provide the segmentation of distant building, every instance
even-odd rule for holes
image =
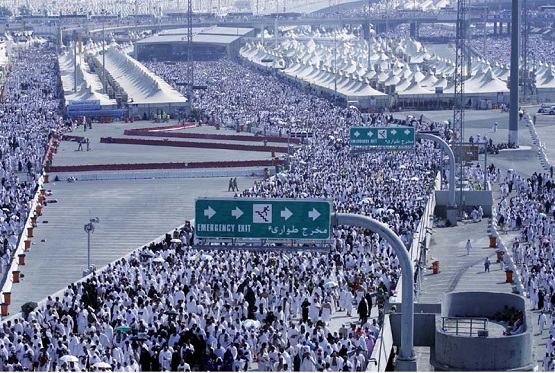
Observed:
[[[204,28],[193,28],[193,53],[194,59],[198,61],[207,60],[216,60],[224,57],[233,58],[237,55],[242,43],[241,40],[244,37],[254,37],[254,28],[219,27]],[[187,28],[181,28],[167,31],[139,41],[135,45],[134,55],[137,60],[145,60],[180,61],[187,59]]]

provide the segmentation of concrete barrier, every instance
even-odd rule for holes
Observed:
[[[253,151],[265,152],[273,150],[280,153],[287,153],[288,148],[283,146],[253,145],[248,145],[228,143],[204,142],[184,141],[156,140],[139,139],[117,138],[109,137],[109,138],[100,138],[100,143],[127,144],[135,145],[156,146],[187,147],[211,149],[226,149],[230,150]]]
[[[382,328],[375,342],[375,344],[370,357],[366,371],[375,372],[385,372],[393,347],[393,338],[389,316],[390,315],[385,315]]]
[[[526,300],[519,295],[490,292],[458,292],[445,294],[442,303],[442,317],[480,317],[491,318],[493,314],[503,310],[504,306],[513,307],[525,315],[523,320],[524,332],[508,336],[503,335],[482,337],[476,336],[456,335],[441,329],[441,320],[438,320],[435,332],[435,341],[432,354],[431,363],[437,370],[480,371],[532,370],[536,363],[533,357],[533,341],[530,318],[526,311]]]
[[[214,169],[229,168],[258,167],[266,167],[279,166],[284,164],[284,160],[280,159],[264,159],[260,160],[232,161],[189,162],[146,163],[118,164],[72,165],[74,166],[51,166],[49,172],[72,172],[113,171],[153,170],[169,170],[192,169],[205,169],[216,168]]]
[[[553,165],[549,161],[547,156],[545,152],[545,146],[540,140],[535,127],[534,121],[530,117],[530,116],[527,112],[525,116],[526,123],[528,127],[534,144],[538,146],[538,156],[545,170],[549,169]]]
[[[300,138],[293,138],[270,136],[255,136],[223,134],[185,133],[181,132],[177,133],[173,132],[155,131],[147,129],[130,129],[124,131],[124,135],[133,136],[140,136],[161,137],[176,138],[199,139],[221,140],[253,142],[262,142],[264,139],[271,143],[281,143],[300,144]]]
[[[2,293],[11,293],[13,284],[19,282],[21,273],[19,269],[20,254],[24,254],[26,250],[25,247],[27,245],[26,241],[30,242],[27,229],[24,229],[19,238],[18,244],[14,253],[11,259],[11,262],[8,269],[5,273],[3,278]],[[39,187],[31,204],[30,211],[33,211],[37,206],[41,190],[44,183],[44,174],[39,180]],[[24,227],[27,227],[31,225],[31,214],[28,215]],[[6,306],[6,316],[7,314],[7,304]]]

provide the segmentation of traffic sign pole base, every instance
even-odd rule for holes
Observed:
[[[447,207],[446,214],[446,219],[450,226],[456,226],[457,224],[457,219],[458,209],[455,207]]]

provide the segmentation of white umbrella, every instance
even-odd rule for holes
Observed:
[[[338,283],[333,281],[329,281],[325,283],[324,282],[323,288],[326,290],[332,289],[338,287]]]
[[[111,369],[113,367],[110,364],[102,361],[99,361],[92,365],[97,368],[102,368],[107,369],[107,368]]]
[[[173,239],[172,238],[170,242],[173,243],[182,243],[182,241],[180,239],[176,238]]]
[[[152,258],[152,262],[158,263],[162,263],[165,262],[164,258],[160,257],[157,257],[153,259]]]
[[[360,204],[367,204],[371,203],[371,199],[370,197],[367,197],[363,198],[360,202]]]
[[[60,358],[60,361],[65,362],[79,362],[78,357],[77,357],[73,355],[65,355]]]
[[[149,249],[144,250],[140,251],[140,255],[146,257],[153,257],[156,255]]]
[[[251,319],[247,319],[242,321],[242,325],[246,327],[245,328],[249,329],[252,328],[256,328],[260,327],[260,321]]]
[[[204,261],[212,261],[213,259],[212,255],[204,254],[200,256],[200,259]]]

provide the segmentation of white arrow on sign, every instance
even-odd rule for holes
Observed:
[[[394,129],[389,132],[393,135],[394,135],[398,132]]]
[[[321,214],[314,208],[308,213],[308,217],[313,219],[311,220],[315,221]]]
[[[214,211],[209,205],[208,208],[204,210],[204,216],[208,216],[208,219],[211,219],[216,213],[215,209]]]
[[[354,136],[358,138],[360,136],[360,132],[356,131],[354,132]]]
[[[408,136],[411,132],[409,129],[406,129],[404,132],[404,134]]]
[[[368,137],[372,137],[374,134],[375,133],[371,130],[370,130],[367,132],[368,136]]]
[[[240,210],[236,205],[236,207],[235,209],[231,211],[231,215],[237,219],[238,219],[244,214],[242,210]]]
[[[285,208],[284,209],[284,210],[280,212],[280,216],[284,218],[286,220],[288,220],[293,214],[289,209]]]

